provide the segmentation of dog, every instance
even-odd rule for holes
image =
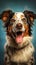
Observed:
[[[34,19],[36,19],[36,14],[34,14],[34,12],[26,10],[23,12],[14,12],[10,10],[6,10],[1,13],[3,14],[0,14],[0,19],[4,22],[4,26],[6,29],[6,42],[4,46],[5,51],[4,56],[4,64],[7,65],[34,65],[34,47],[32,43],[32,41],[31,43],[33,36],[32,38],[31,28],[33,24]]]

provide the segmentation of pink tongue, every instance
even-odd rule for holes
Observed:
[[[20,35],[16,37],[16,41],[17,43],[21,43],[23,38],[22,39],[22,35]]]

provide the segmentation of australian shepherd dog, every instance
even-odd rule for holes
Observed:
[[[34,55],[33,57],[34,53],[34,47],[31,41],[32,41],[32,37],[34,37],[30,34],[33,34],[31,32],[31,28],[33,24],[34,19],[36,19],[36,14],[34,14],[34,12],[26,10],[27,11],[21,12],[14,12],[10,10],[6,10],[1,13],[3,14],[0,14],[0,18],[4,23],[4,27],[6,27],[6,42],[4,46],[5,51],[4,56],[4,65],[34,65]]]

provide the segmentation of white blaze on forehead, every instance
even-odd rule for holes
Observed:
[[[24,25],[22,21],[23,18],[25,18],[25,15],[21,12],[16,12],[13,17],[14,20],[15,18],[15,21],[13,25],[13,30],[15,33],[16,25],[19,23],[23,24],[22,25],[22,31],[25,31],[25,29]]]
[[[13,17],[13,18],[18,20],[22,18],[25,18],[25,15],[21,12],[16,12]]]

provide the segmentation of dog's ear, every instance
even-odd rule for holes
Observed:
[[[11,17],[12,17],[14,13],[10,10],[5,10],[7,11],[4,11],[0,14],[0,18],[4,23],[9,21]]]
[[[32,24],[34,20],[35,18],[36,20],[36,14],[34,14],[34,12],[26,10],[26,11],[23,12],[27,18],[29,20],[30,20],[31,25]],[[29,22],[29,21],[28,20],[28,22]]]

